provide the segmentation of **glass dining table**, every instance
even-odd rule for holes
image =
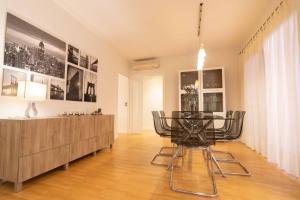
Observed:
[[[195,111],[190,112],[184,111],[173,111],[172,116],[168,116],[162,117],[162,119],[171,120],[171,142],[177,144],[178,147],[174,154],[171,162],[169,167],[171,170],[170,183],[170,187],[173,191],[192,194],[202,196],[206,196],[213,197],[217,195],[217,190],[214,178],[213,171],[213,162],[220,172],[219,165],[211,153],[210,146],[215,143],[214,134],[214,120],[231,120],[233,119],[221,116],[208,112]],[[200,148],[204,150],[202,152],[207,164],[208,170],[209,168],[212,185],[212,193],[198,192],[191,191],[184,189],[180,189],[175,187],[173,181],[173,163],[177,156],[179,152],[183,152],[183,148]]]
[[[190,138],[194,136],[196,136],[201,140],[206,140],[205,135],[207,136],[207,133],[210,133],[208,137],[213,137],[214,128],[214,121],[219,120],[232,120],[231,118],[227,118],[219,115],[214,115],[214,114],[210,112],[196,111],[173,111],[171,116],[160,117],[163,119],[170,120],[171,120],[171,134],[172,132],[174,137],[177,137],[179,133],[181,133],[180,137],[181,135],[182,142],[186,141]]]

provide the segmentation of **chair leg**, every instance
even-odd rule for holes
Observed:
[[[214,173],[221,174],[224,178],[226,174],[227,175],[232,175],[247,176],[251,176],[251,174],[243,164],[238,160],[234,157],[232,153],[224,151],[220,151],[212,150],[213,153],[217,153],[226,154],[230,156],[232,158],[226,159],[228,158],[215,158],[213,154],[212,157],[213,158],[216,165],[218,169],[218,171],[214,171]],[[219,162],[224,162],[234,164],[236,164],[240,166],[244,172],[245,173],[233,172],[226,172],[220,167]]]
[[[213,165],[212,160],[212,155],[210,147],[207,147],[209,148],[205,150],[207,155],[207,159],[208,157],[206,164],[207,162],[207,169],[208,173],[211,178],[211,180],[213,188],[213,193],[211,193],[216,195],[218,194],[216,185],[216,181],[215,181]]]
[[[184,162],[185,154],[186,152],[184,147],[182,147],[181,154],[179,154],[179,157],[182,157],[182,162],[181,166],[183,167],[184,166]]]
[[[175,159],[179,151],[179,150],[175,153],[172,160],[170,164],[170,178],[169,185],[171,190],[182,193],[195,195],[199,196],[210,197],[216,197],[218,194],[213,171],[212,167],[213,168],[210,157],[211,157],[211,153],[209,148],[205,149],[202,149],[204,150],[208,159],[206,159],[206,164],[209,176],[211,180],[213,190],[212,193],[198,192],[191,191],[183,189],[177,188],[174,185],[173,179],[174,167],[173,162]]]
[[[229,155],[232,159],[236,159],[235,158],[231,152],[223,151],[216,150],[212,150],[212,153],[217,153]]]
[[[226,177],[224,173],[217,160],[212,153],[211,158],[212,162],[214,163],[218,170],[219,175],[220,174],[224,177]],[[216,173],[215,170],[214,173]]]
[[[251,174],[243,164],[238,160],[233,160],[225,159],[223,160],[221,159],[216,160],[219,162],[224,162],[232,164],[236,164],[240,166],[244,172],[245,173],[233,172],[224,172],[222,169],[223,174],[228,175],[232,175],[247,176],[251,176]],[[219,171],[214,172],[217,173],[219,173]]]
[[[178,146],[175,151],[173,155],[172,156],[170,163],[169,161],[168,170],[169,170],[174,167],[174,161],[177,157],[180,151],[180,149],[183,147]]]
[[[169,166],[169,163],[165,163],[159,162],[156,161],[157,158],[162,156],[163,157],[172,157],[174,154],[174,148],[177,148],[175,147],[162,147],[160,150],[154,157],[151,161],[152,166],[153,165],[164,166]],[[164,149],[165,150],[167,149],[172,149],[172,153],[163,153]]]

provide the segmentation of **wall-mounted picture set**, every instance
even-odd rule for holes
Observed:
[[[84,101],[87,102],[96,102],[97,100],[97,75],[93,73],[86,71],[85,70],[84,77]]]
[[[26,73],[14,70],[7,69],[3,69],[2,86],[2,93],[0,93],[4,96],[17,96],[18,90],[18,85],[19,81],[26,81]]]
[[[51,79],[50,84],[50,99],[53,100],[64,100],[65,90],[65,81],[56,79]]]
[[[62,41],[51,35],[34,26],[11,14],[7,12],[6,27],[5,37],[4,60],[4,65],[14,67],[31,71],[43,74],[60,78],[65,78],[65,66],[66,44]]]
[[[78,65],[79,61],[79,49],[69,44],[68,47],[68,54],[67,59],[68,57],[68,62],[69,62],[75,65]]]
[[[96,58],[92,56],[90,58],[90,70],[96,72],[97,72],[98,68],[98,58]]]
[[[74,67],[70,65],[68,65],[66,89],[66,100],[75,101],[82,101],[83,99],[83,70],[76,67]]]
[[[97,74],[92,72],[98,72],[98,58],[89,55],[85,52],[80,50],[72,45],[68,44],[61,40],[47,33],[33,25],[17,17],[10,13],[7,13],[5,39],[4,57],[3,64],[7,66],[27,70],[35,73],[30,74],[30,81],[41,83],[50,86],[50,99],[55,100],[65,100],[65,95],[67,100],[74,101],[97,102]],[[26,81],[26,72],[4,68],[3,70],[2,89],[2,95],[7,96],[17,96],[18,81]],[[70,65],[72,64],[84,68],[84,70]],[[66,56],[69,63],[66,70]],[[46,76],[51,76],[56,78],[48,77]]]

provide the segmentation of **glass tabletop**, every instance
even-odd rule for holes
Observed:
[[[213,113],[197,112],[189,112],[183,111],[185,112],[177,111],[173,111],[172,114],[172,116],[166,116],[161,118],[166,119],[177,119],[194,120],[230,120],[230,118],[226,118],[222,116],[218,115],[214,115]]]

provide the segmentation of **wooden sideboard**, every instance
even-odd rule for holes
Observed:
[[[69,162],[73,161],[83,156],[90,154],[107,147],[112,147],[114,140],[114,115],[84,115],[82,116],[58,117],[45,118],[11,119],[0,119],[0,179],[3,181],[9,181],[14,183],[16,192],[22,190],[22,183],[27,180],[61,166],[68,168]]]

